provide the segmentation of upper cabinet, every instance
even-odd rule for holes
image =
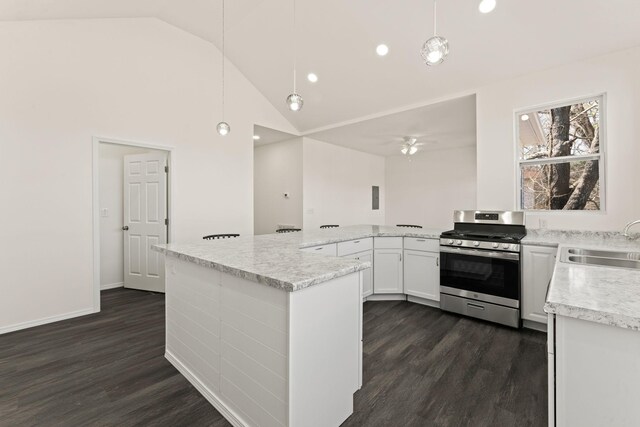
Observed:
[[[528,320],[547,324],[547,315],[544,311],[544,307],[546,296],[548,286],[551,280],[555,264],[557,249],[556,247],[532,246],[523,245],[522,276],[522,318]]]

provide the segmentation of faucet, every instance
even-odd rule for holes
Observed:
[[[626,225],[624,229],[623,234],[625,237],[630,238],[629,233],[628,235],[629,230],[633,225],[640,224],[640,220],[636,220],[631,222],[630,222]]]

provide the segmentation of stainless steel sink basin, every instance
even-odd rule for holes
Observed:
[[[608,267],[621,268],[636,269],[640,270],[640,252],[632,251],[616,251],[576,248],[564,248],[561,257],[561,261],[569,263]]]
[[[610,258],[603,257],[589,256],[570,255],[566,258],[566,262],[609,267],[627,268],[636,269],[640,269],[640,261],[630,259]]]
[[[592,257],[601,257],[605,258],[626,259],[631,260],[640,261],[640,252],[626,252],[618,251],[596,250],[585,249],[575,248],[570,248],[567,250],[567,254],[574,255]]]

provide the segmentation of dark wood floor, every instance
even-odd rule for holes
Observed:
[[[120,289],[103,292],[101,313],[0,336],[0,426],[225,426],[229,425],[187,381],[164,358],[164,295]],[[439,310],[404,302],[369,302],[365,304],[364,386],[355,396],[355,412],[343,426],[530,426],[546,425],[546,359],[544,334],[528,331],[517,331],[444,313]]]

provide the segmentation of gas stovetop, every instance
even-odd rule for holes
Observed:
[[[473,240],[497,242],[516,243],[520,242],[520,240],[526,236],[526,232],[502,232],[488,231],[484,232],[478,231],[454,229],[442,233],[440,237],[444,238],[466,240]]]

